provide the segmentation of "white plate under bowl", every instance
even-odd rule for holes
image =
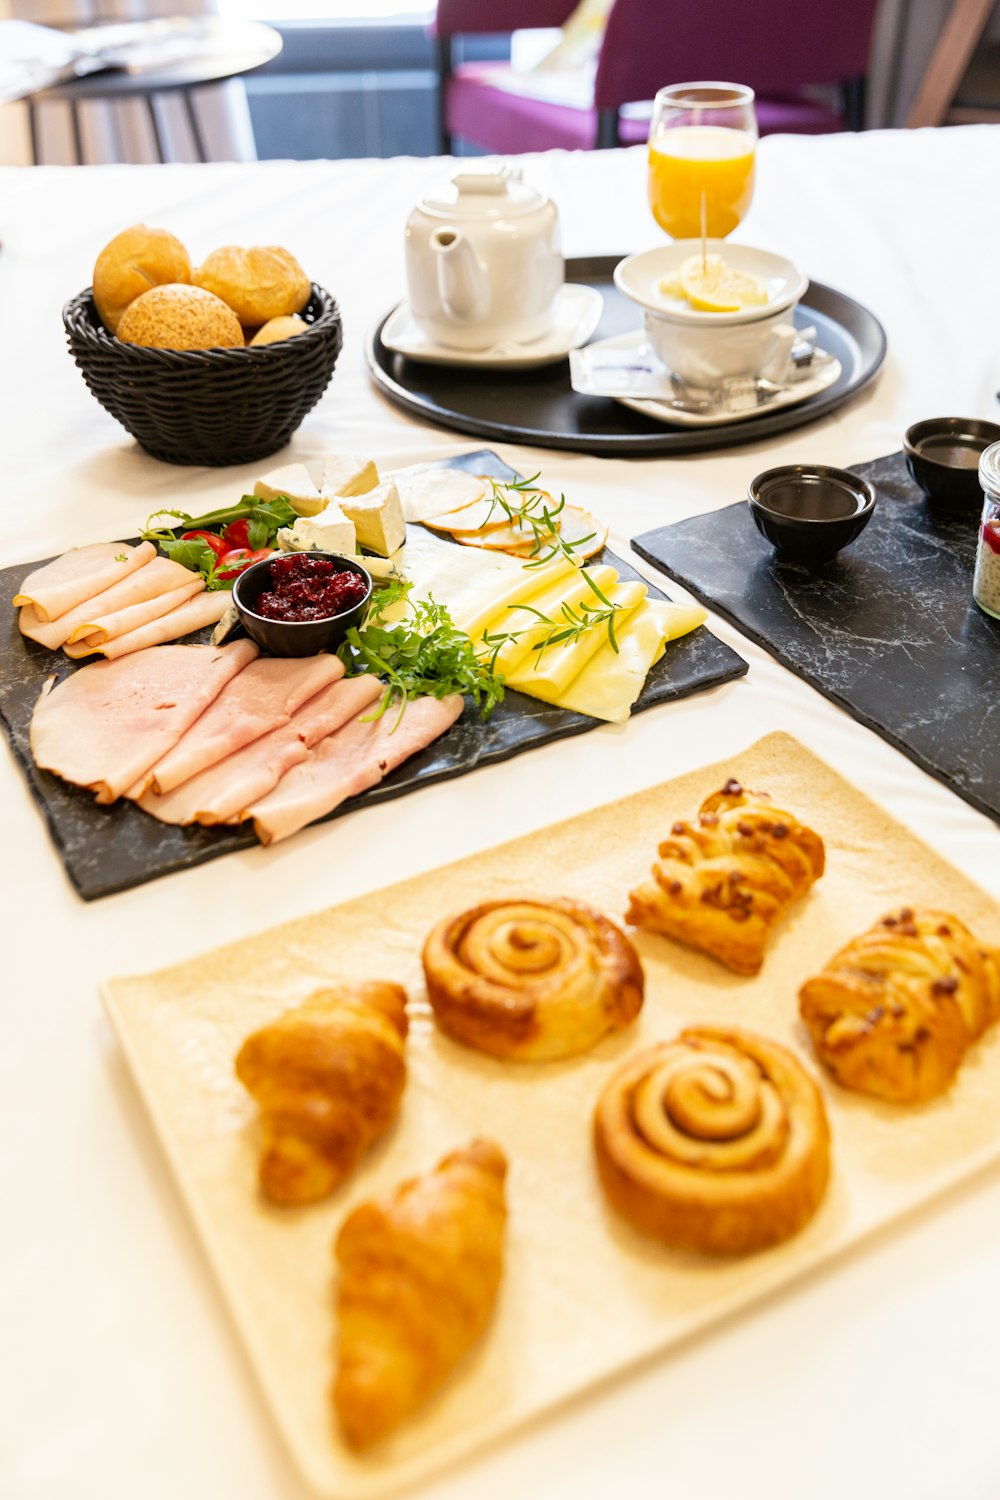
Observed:
[[[557,293],[552,326],[542,337],[526,343],[506,341],[484,350],[464,350],[449,348],[433,341],[423,333],[413,318],[408,300],[403,302],[391,313],[381,330],[381,342],[391,350],[416,361],[433,364],[487,368],[523,369],[541,366],[565,358],[570,351],[586,343],[596,329],[604,308],[604,301],[599,289],[582,284],[565,283]]]
[[[838,359],[832,359],[812,378],[806,377],[760,405],[743,411],[734,411],[728,408],[710,412],[689,412],[672,407],[667,401],[646,398],[614,397],[621,404],[645,416],[672,425],[709,428],[753,419],[783,408],[797,405],[829,388],[840,376],[843,369]],[[592,347],[613,349],[640,348],[646,343],[645,333],[640,329],[601,341]]]
[[[755,276],[764,283],[768,293],[768,304],[722,313],[696,310],[684,299],[666,295],[658,289],[662,280],[677,273],[683,263],[694,255],[702,255],[701,239],[688,239],[671,243],[627,257],[614,269],[614,281],[621,293],[646,310],[673,321],[701,326],[721,327],[750,322],[772,315],[796,304],[808,288],[808,279],[787,259],[774,253],[718,239],[706,240],[706,254],[719,254],[734,271]]]

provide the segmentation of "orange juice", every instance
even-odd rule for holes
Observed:
[[[736,228],[748,210],[754,192],[755,136],[745,131],[715,126],[685,126],[660,131],[650,144],[648,180],[649,202],[657,222],[673,239],[697,238],[702,232],[702,195],[705,200],[705,231],[708,237],[723,238]]]

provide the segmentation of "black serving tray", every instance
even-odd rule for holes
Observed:
[[[866,531],[833,562],[812,571],[800,565],[781,564],[756,529],[746,502],[637,536],[633,548],[820,691],[978,809],[1000,822],[1000,623],[974,606],[971,590],[979,520],[978,506],[944,516],[929,509],[908,473],[902,452],[853,468],[878,486],[878,503]]]
[[[89,793],[35,767],[28,744],[31,714],[44,682],[53,672],[61,679],[83,666],[22,637],[11,602],[25,576],[37,563],[0,569],[0,607],[9,622],[0,636],[0,721],[76,890],[86,900],[95,899],[257,844],[251,829],[179,828],[160,823],[124,799],[109,807],[99,806]],[[485,725],[471,706],[449,731],[421,754],[407,761],[376,787],[342,804],[329,818],[397,797],[551,742],[595,728],[601,722],[511,691]],[[745,675],[748,663],[703,627],[671,645],[650,673],[633,712],[678,699]],[[452,460],[452,466],[509,480],[516,475],[496,455],[485,450]],[[600,559],[610,561],[626,580],[639,576],[629,564],[605,550]],[[211,627],[187,638],[192,643],[210,640]],[[664,597],[651,587],[651,597]]]
[[[842,373],[830,387],[796,406],[777,409],[754,418],[710,428],[673,427],[636,412],[611,399],[582,396],[571,388],[568,358],[542,368],[508,371],[422,364],[390,351],[380,336],[393,308],[369,335],[365,354],[374,383],[391,401],[429,422],[483,438],[611,456],[653,455],[711,450],[753,442],[817,420],[848,401],[874,379],[885,357],[886,335],[873,313],[843,293],[814,280],[794,316],[797,327],[816,326],[818,344],[841,360]],[[612,274],[621,257],[570,258],[566,264],[567,280],[597,287],[606,303],[594,340],[622,334],[641,325],[639,310],[614,287]]]

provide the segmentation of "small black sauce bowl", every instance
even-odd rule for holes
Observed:
[[[763,472],[748,485],[748,502],[757,528],[779,554],[779,560],[813,565],[827,562],[856,539],[871,518],[878,496],[873,484],[846,470],[824,465],[786,465]]]
[[[243,627],[250,639],[268,654],[281,657],[307,657],[323,651],[335,652],[343,642],[348,630],[361,623],[369,607],[374,580],[363,566],[339,555],[320,551],[311,551],[302,555],[325,558],[333,562],[335,571],[347,571],[356,573],[366,585],[366,594],[360,602],[349,610],[322,620],[301,622],[280,621],[269,619],[255,613],[253,604],[269,583],[271,558],[261,560],[240,573],[234,582],[232,596]]]
[[[1000,440],[1000,425],[977,419],[947,417],[926,419],[911,426],[904,436],[903,447],[909,472],[931,505],[943,508],[978,510],[982,500],[978,471],[979,456],[989,445]],[[968,455],[965,464],[953,462],[958,452]]]

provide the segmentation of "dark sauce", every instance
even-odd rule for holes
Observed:
[[[766,488],[760,496],[761,502],[774,513],[791,518],[806,520],[828,520],[845,519],[858,513],[865,505],[865,497],[832,480],[822,477],[802,477],[784,480]]]
[[[930,435],[917,443],[915,451],[921,456],[933,462],[954,468],[973,470],[978,470],[980,457],[986,445],[981,439],[959,433],[941,433]]]
[[[307,553],[296,553],[276,558],[269,564],[269,577],[264,589],[257,597],[252,606],[255,613],[268,619],[289,622],[309,622],[327,619],[345,612],[362,602],[367,592],[367,584],[358,574],[349,570],[338,570],[330,559],[312,556]]]

